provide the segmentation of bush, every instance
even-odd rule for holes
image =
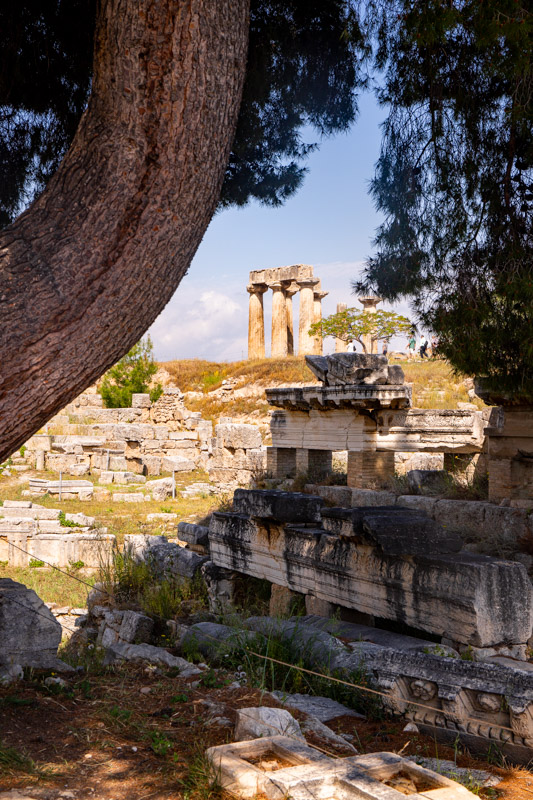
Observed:
[[[121,408],[132,407],[132,394],[137,393],[147,393],[150,381],[157,371],[157,365],[153,359],[153,345],[149,336],[139,342],[118,362],[104,375],[99,391],[107,408]],[[151,401],[155,402],[160,396],[163,390],[159,383],[149,392]]]

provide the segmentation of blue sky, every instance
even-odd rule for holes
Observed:
[[[379,108],[371,95],[361,97],[359,119],[349,133],[325,140],[307,161],[308,172],[302,188],[280,208],[272,209],[253,203],[243,209],[227,209],[213,218],[189,270],[172,299],[150,329],[157,360],[205,358],[216,361],[245,359],[247,349],[248,299],[246,288],[249,270],[282,266],[298,263],[313,264],[315,276],[322,279],[322,289],[330,293],[323,301],[323,315],[334,313],[338,301],[357,306],[356,298],[351,294],[350,283],[360,272],[364,261],[372,251],[371,242],[380,219],[368,194],[368,186],[379,152],[380,135],[379,124],[385,117],[387,110]],[[265,294],[265,316],[267,355],[270,341],[270,312],[271,292]],[[397,311],[407,312],[406,304],[396,305]],[[297,322],[297,294],[294,298],[296,326]],[[333,348],[333,342],[326,340],[326,351]]]

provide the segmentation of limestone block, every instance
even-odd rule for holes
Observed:
[[[49,668],[53,669],[62,664],[57,658],[57,649],[61,641],[61,627],[51,612],[34,591],[10,579],[5,578],[0,580],[0,664],[18,664],[24,667]],[[66,670],[70,669],[64,665]]]
[[[128,469],[128,462],[125,456],[114,455],[110,455],[109,460],[109,470],[114,471],[119,471],[126,472]]]
[[[305,741],[298,722],[287,710],[267,707],[249,707],[236,710],[236,723],[234,736],[236,741],[240,741],[280,735]]]
[[[147,393],[132,393],[132,408],[150,408],[151,404],[150,395]]]
[[[159,475],[161,472],[162,459],[160,456],[146,455],[142,455],[142,462],[145,468],[148,475]]]
[[[139,442],[148,439],[153,439],[154,435],[153,426],[149,424],[135,424],[137,423],[125,424],[99,423],[92,426],[96,433],[99,433],[105,436],[107,440],[115,440],[134,441]]]
[[[3,506],[0,507],[0,515],[6,519],[23,519],[46,520],[58,520],[61,509],[52,509],[41,506],[35,503],[30,503],[30,507],[16,507],[5,505],[9,501],[5,501]]]
[[[287,616],[291,613],[294,600],[300,596],[298,593],[292,591],[286,587],[273,584],[271,586],[271,593],[269,607],[269,614],[274,617],[281,616]]]
[[[341,486],[322,486],[314,484],[306,484],[305,489],[306,493],[317,495],[336,506],[345,507],[350,507],[352,504],[352,493],[354,490],[349,487]]]
[[[296,693],[290,694],[275,690],[271,693],[284,706],[290,709],[301,711],[307,714],[311,714],[322,722],[326,723],[340,716],[350,716],[355,718],[364,719],[364,716],[334,700],[328,698]]]
[[[32,557],[63,568],[74,562],[82,561],[85,567],[96,568],[109,559],[117,540],[114,535],[101,532],[96,533],[86,532],[66,532],[79,529],[63,529],[64,532],[40,532],[32,537],[30,548]]]
[[[188,441],[195,442],[199,440],[198,432],[185,430],[183,431],[173,431],[169,432],[168,439],[176,441]]]
[[[170,434],[169,427],[164,425],[154,425],[154,438],[159,441],[168,439]]]
[[[195,464],[192,460],[175,456],[164,456],[162,459],[162,472],[171,472],[175,471],[179,472],[188,471],[194,471],[195,467]]]
[[[206,659],[223,664],[225,656],[236,650],[240,651],[247,646],[253,647],[257,645],[258,640],[263,638],[259,635],[251,631],[239,629],[235,627],[212,622],[200,622],[186,628],[180,642],[181,649],[199,651]]]
[[[305,594],[309,592],[322,599],[368,614],[401,621],[413,627],[478,647],[500,644],[524,644],[529,638],[533,623],[531,584],[523,565],[472,554],[398,556],[388,555],[375,546],[357,544],[309,527],[273,525],[269,520],[250,519],[241,513],[229,514],[214,512],[210,524],[209,539],[211,558],[218,566],[256,576]]]
[[[350,505],[355,507],[358,506],[388,506],[396,504],[396,495],[391,492],[383,491],[378,491],[366,489],[352,489]]]
[[[397,498],[396,505],[422,512],[435,520],[435,508],[438,501],[436,497],[430,497],[415,495],[404,495]],[[444,524],[440,518],[439,523]]]
[[[162,665],[171,668],[178,668],[180,677],[185,678],[201,674],[202,670],[196,667],[192,664],[181,657],[173,656],[164,649],[147,644],[133,644],[117,642],[108,647],[103,665],[108,665],[118,661],[139,661]]]
[[[153,620],[149,617],[131,610],[125,610],[119,631],[119,639],[125,642],[136,644],[149,641],[154,625]]]
[[[298,493],[293,493],[277,491],[236,489],[234,493],[233,502],[234,511],[238,514],[245,514],[264,519],[272,519],[283,522],[298,523],[312,523],[321,521],[321,511],[324,501],[319,497]]]
[[[127,502],[129,503],[144,502],[145,497],[144,493],[140,492],[133,492],[129,493],[125,492],[116,492],[112,494],[112,502]]]
[[[5,509],[8,508],[16,508],[20,509],[23,508],[28,509],[32,507],[32,501],[18,501],[5,499],[1,508]]]
[[[161,441],[153,439],[155,440],[151,440],[143,441],[141,445],[141,452],[143,453],[148,452],[146,453],[151,453],[160,451],[161,447]]]
[[[194,545],[208,546],[209,530],[207,526],[184,522],[180,522],[177,527],[178,537],[180,540],[188,543]]]
[[[246,424],[228,423],[215,425],[215,436],[217,440],[217,446],[235,449],[240,448],[245,449],[260,448],[262,444],[262,440],[260,430],[256,425],[250,424]]]

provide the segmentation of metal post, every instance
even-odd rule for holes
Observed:
[[[175,470],[173,470],[172,473],[172,499],[174,500],[176,496],[176,485],[175,474]]]
[[[106,470],[107,471],[109,470],[110,458],[110,452],[108,448],[107,451]]]
[[[62,472],[60,472],[59,475],[59,501],[61,501],[62,497]]]

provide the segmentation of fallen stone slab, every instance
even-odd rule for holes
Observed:
[[[349,742],[341,736],[337,734],[316,717],[308,713],[306,717],[299,725],[304,735],[312,738],[316,738],[323,744],[330,748],[351,752],[354,754],[358,753],[357,749]]]
[[[144,493],[140,492],[114,492],[112,495],[112,502],[126,502],[131,503],[144,502],[146,497]]]
[[[191,663],[180,657],[173,656],[164,649],[147,644],[133,644],[117,642],[107,648],[104,660],[104,665],[109,665],[119,661],[145,661],[151,663],[179,669],[179,677],[185,678],[201,674],[203,671]]]
[[[228,654],[236,650],[240,650],[247,646],[257,645],[259,639],[264,639],[258,633],[212,622],[199,622],[189,627],[180,640],[180,646],[184,652],[190,652],[196,650],[210,660],[217,661],[221,660]]]
[[[330,698],[302,694],[298,693],[292,694],[286,694],[280,691],[276,690],[270,693],[284,706],[290,709],[298,710],[315,717],[321,722],[325,723],[340,716],[349,716],[365,720],[365,716],[353,710]]]
[[[177,527],[178,537],[181,540],[186,542],[190,545],[208,547],[209,528],[205,526],[186,522],[180,522]]]
[[[125,610],[123,615],[118,634],[120,639],[124,642],[137,644],[148,641],[153,631],[154,623],[150,617],[131,610]]]
[[[458,767],[453,761],[421,756],[407,756],[406,758],[426,768],[436,772],[462,784],[473,788],[473,783],[478,788],[489,788],[498,786],[503,780],[502,776],[495,775],[485,770]]]
[[[240,741],[280,735],[305,741],[305,738],[296,719],[287,711],[283,709],[264,707],[248,707],[238,709],[236,715],[235,740]]]

